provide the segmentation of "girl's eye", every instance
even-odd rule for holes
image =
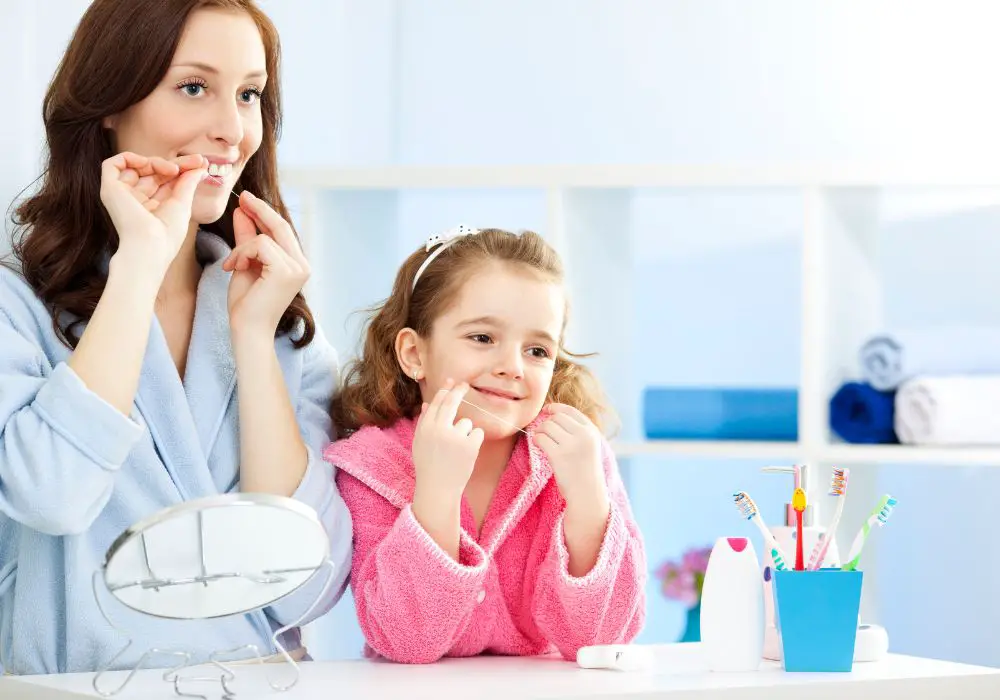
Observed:
[[[486,334],[475,334],[468,337],[478,343],[487,343],[491,342],[491,337]]]
[[[546,348],[542,347],[534,347],[529,349],[529,351],[534,357],[542,359],[550,357],[550,353]]]

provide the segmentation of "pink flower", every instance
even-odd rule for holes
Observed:
[[[684,553],[680,563],[673,561],[664,562],[656,571],[656,576],[661,582],[661,592],[665,597],[679,601],[688,607],[694,607],[700,600],[705,571],[712,548],[695,548]]]
[[[709,557],[711,553],[711,548],[703,548],[689,550],[683,555],[682,562],[682,566],[687,570],[693,573],[698,572],[703,574],[707,568]]]

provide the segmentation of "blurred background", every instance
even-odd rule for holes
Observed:
[[[838,541],[842,552],[882,492],[900,499],[897,511],[866,549],[864,619],[887,627],[892,651],[1000,666],[1000,547],[993,538],[994,494],[1000,492],[1000,341],[988,340],[1000,332],[1000,235],[1000,92],[993,88],[1000,50],[995,34],[1000,8],[995,2],[636,0],[261,0],[282,34],[285,109],[281,156],[287,194],[314,265],[309,298],[345,361],[356,349],[358,310],[386,296],[399,262],[431,233],[460,224],[538,230],[560,247],[570,266],[574,306],[570,343],[573,350],[600,352],[596,367],[624,420],[614,444],[650,556],[648,621],[640,642],[672,642],[685,635],[691,599],[660,580],[661,566],[726,535],[758,536],[731,505],[734,489],[752,493],[768,525],[780,526],[792,481],[760,472],[766,464],[810,463],[813,496],[825,493],[831,466],[849,466],[856,484]],[[0,121],[0,197],[6,205],[37,177],[42,146],[41,98],[86,0],[37,0],[0,5],[0,59],[7,68],[8,94]],[[896,387],[871,388],[858,354],[866,338],[896,331],[913,340],[911,356],[932,357],[925,374],[979,376],[983,381],[956,399],[961,430],[936,434],[925,444],[900,445],[892,427]],[[310,631],[310,649],[317,658],[358,658],[362,643],[349,597]],[[853,380],[868,388],[846,404],[829,405],[839,388]],[[818,524],[826,526],[833,510],[819,497]],[[701,406],[666,390],[697,389]]]

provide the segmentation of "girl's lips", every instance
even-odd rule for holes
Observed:
[[[520,398],[510,393],[486,388],[472,387],[478,392],[489,397],[501,400],[514,401],[520,400]]]

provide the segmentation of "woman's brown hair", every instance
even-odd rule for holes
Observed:
[[[51,311],[55,332],[70,346],[75,348],[79,324],[90,319],[107,283],[101,265],[103,256],[117,249],[118,236],[100,198],[100,163],[114,154],[112,134],[103,126],[103,120],[140,102],[156,88],[168,70],[189,15],[197,9],[210,8],[247,13],[256,23],[264,45],[269,82],[260,99],[263,128],[262,143],[240,176],[236,188],[248,190],[268,202],[284,219],[291,221],[278,187],[277,150],[281,122],[280,69],[280,42],[274,25],[252,0],[95,0],[87,9],[50,84],[42,105],[48,152],[38,191],[16,207],[13,219],[17,232],[13,250],[25,279]],[[314,320],[302,294],[298,294],[285,312],[276,331],[281,334],[302,328],[294,343],[298,348],[307,345],[315,335]],[[232,213],[237,203],[232,198],[219,221],[201,226],[234,245]]]
[[[450,307],[464,282],[484,264],[499,263],[524,268],[561,285],[564,277],[563,266],[556,251],[537,233],[526,231],[516,234],[498,229],[486,229],[454,241],[421,274],[415,289],[413,283],[416,272],[429,255],[423,247],[409,256],[398,271],[389,297],[369,311],[361,355],[346,368],[342,387],[332,404],[332,416],[339,437],[346,437],[364,425],[389,426],[401,417],[415,417],[422,403],[419,385],[403,373],[395,355],[395,340],[400,329],[411,328],[422,337],[429,337],[434,321]],[[547,400],[574,406],[601,427],[604,415],[610,413],[597,380],[587,368],[570,358],[585,357],[567,352],[561,341]]]

